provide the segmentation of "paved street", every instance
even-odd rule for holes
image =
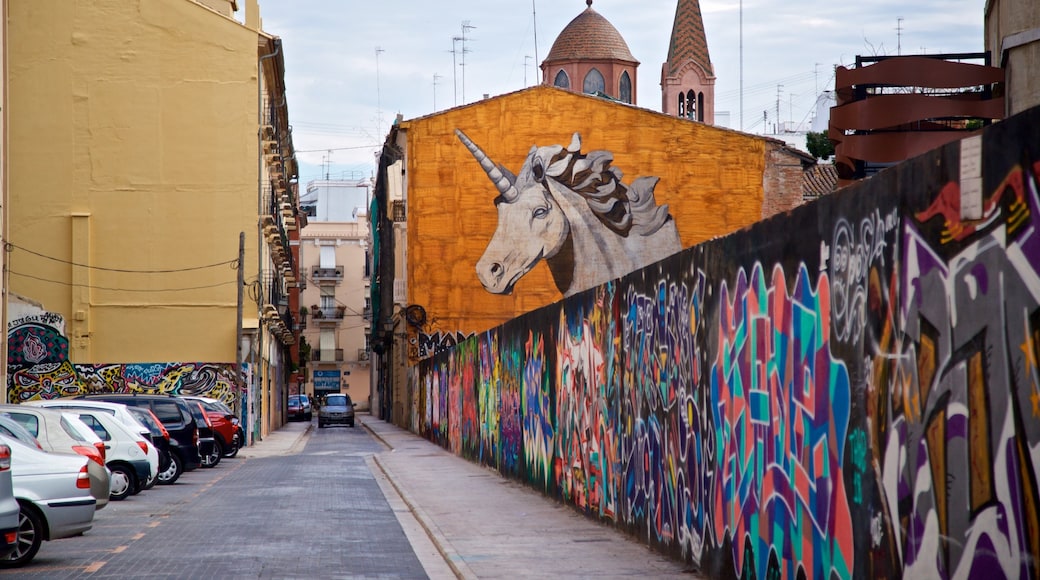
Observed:
[[[683,567],[621,534],[586,518],[490,471],[456,457],[414,435],[366,415],[359,415],[359,427],[316,429],[316,423],[292,423],[216,467],[187,473],[174,485],[157,487],[97,512],[94,528],[81,537],[44,543],[34,562],[24,569],[0,571],[0,578],[354,578],[511,578],[526,577],[607,578],[612,577],[695,578]]]

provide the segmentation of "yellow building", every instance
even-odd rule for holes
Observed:
[[[283,239],[294,226],[291,213],[274,212],[296,171],[281,159],[292,159],[279,42],[261,31],[257,0],[247,2],[244,24],[233,17],[239,6],[235,0],[139,0],[38,0],[10,4],[8,23],[8,93],[10,196],[10,288],[65,318],[69,359],[78,369],[82,388],[211,394],[268,417],[254,425],[257,436],[279,424],[277,397],[285,388],[282,369],[294,339],[258,313],[292,288],[272,248],[289,244],[270,243],[260,234],[259,215],[273,217]],[[253,378],[257,404],[243,401],[244,375]],[[258,328],[252,341],[243,329]],[[241,236],[245,259],[239,262]]]

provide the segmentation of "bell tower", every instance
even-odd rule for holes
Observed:
[[[667,61],[662,66],[661,84],[662,88],[662,112],[669,115],[681,117],[709,124],[714,124],[714,90],[715,78],[708,49],[699,0],[678,0],[669,48]]]

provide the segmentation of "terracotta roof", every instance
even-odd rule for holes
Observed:
[[[677,6],[669,48],[667,63],[667,76],[673,76],[686,62],[691,60],[700,65],[710,76],[714,75],[707,44],[701,12],[698,0],[680,0]]]
[[[587,1],[588,7],[565,27],[557,38],[544,62],[553,62],[575,60],[617,60],[638,63],[631,53],[629,47],[620,34],[605,18],[591,8],[591,1]]]
[[[803,201],[809,201],[834,192],[837,188],[837,184],[838,178],[836,166],[831,163],[821,163],[816,165],[804,172],[803,189]]]

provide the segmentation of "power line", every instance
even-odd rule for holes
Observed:
[[[200,270],[231,264],[237,264],[238,260],[234,259],[206,265],[175,269],[153,270],[141,270],[110,268],[79,263],[52,257],[21,247],[7,241],[5,247],[6,251],[10,252],[12,247],[36,256],[57,262],[86,268],[96,270],[126,273],[142,273],[146,274],[175,273]]]
[[[143,292],[148,293],[184,291],[206,289],[233,284],[237,284],[237,280],[229,281],[215,284],[191,287],[176,288],[146,289],[115,288],[86,284],[72,283],[48,279],[9,270],[10,274],[39,281],[73,287],[77,287],[102,290],[129,292]]]

